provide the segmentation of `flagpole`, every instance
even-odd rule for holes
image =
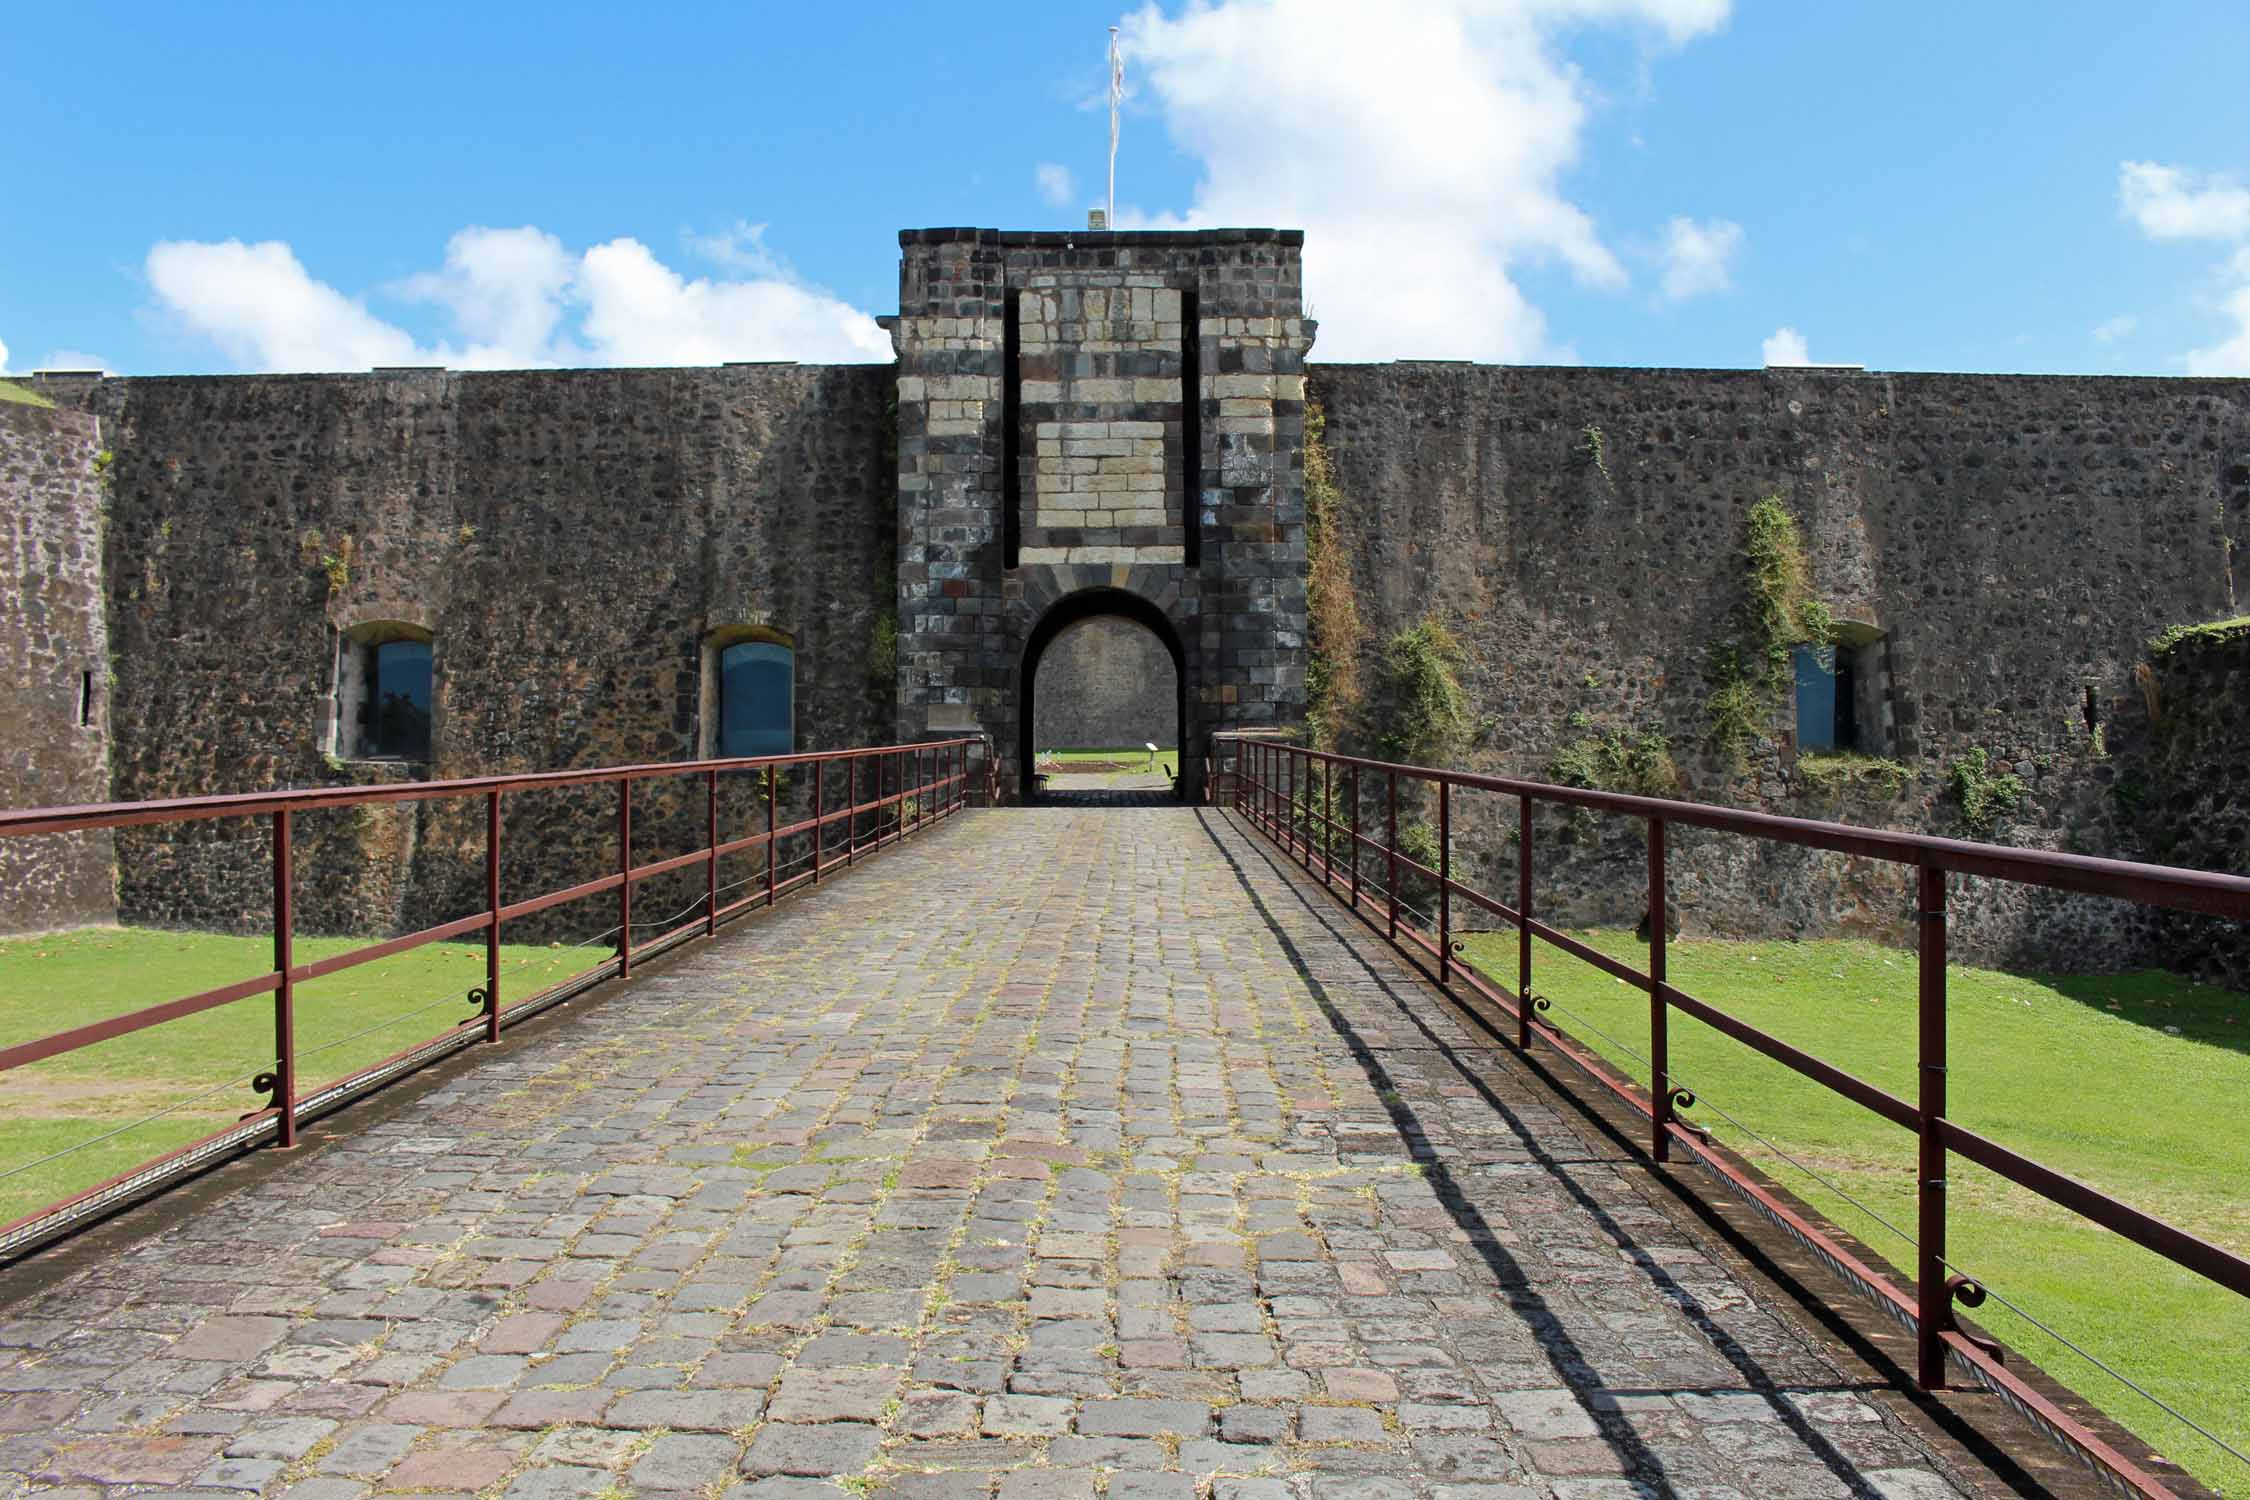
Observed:
[[[1110,131],[1107,198],[1105,224],[1113,228],[1116,222],[1115,199],[1115,173],[1119,131],[1119,110],[1122,86],[1122,67],[1118,47],[1119,27],[1108,27],[1110,38]]]

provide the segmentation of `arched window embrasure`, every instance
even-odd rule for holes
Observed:
[[[794,646],[789,635],[763,626],[734,626],[712,632],[704,642],[701,754],[707,757],[730,758],[786,754],[795,750]]]

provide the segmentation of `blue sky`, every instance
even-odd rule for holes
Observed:
[[[2238,0],[1884,5],[1765,0],[1226,0],[1210,5],[851,5],[259,5],[16,6],[1,41],[0,369],[99,363],[123,373],[886,357],[870,317],[896,307],[896,229],[917,224],[1070,227],[1102,196],[1106,26],[1124,25],[1129,90],[1117,193],[1123,223],[1303,226],[1319,359],[1426,357],[1724,367],[1803,357],[1890,369],[2250,375],[2250,8]]]

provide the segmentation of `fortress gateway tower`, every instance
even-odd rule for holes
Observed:
[[[1301,231],[1061,232],[932,229],[902,231],[900,312],[891,331],[898,354],[899,732],[902,739],[978,729],[994,736],[1013,797],[1030,771],[1034,687],[1040,655],[1064,627],[1104,615],[1131,620],[1157,636],[1176,664],[1182,791],[1196,794],[1204,736],[1217,729],[1294,723],[1304,711],[1305,554],[1302,462],[1306,356],[1315,328],[1301,317]]]

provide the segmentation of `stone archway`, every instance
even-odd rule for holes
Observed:
[[[1039,620],[1029,635],[1018,672],[1018,763],[1028,773],[1041,746],[1039,733],[1077,716],[1076,722],[1114,733],[1125,719],[1109,713],[1119,689],[1125,690],[1124,713],[1142,719],[1161,713],[1161,733],[1142,728],[1120,744],[1150,741],[1181,750],[1181,790],[1189,787],[1188,675],[1183,647],[1177,631],[1156,604],[1123,589],[1106,587],[1082,590],[1057,601]],[[1071,654],[1057,665],[1091,665],[1112,675],[1110,681],[1059,683],[1051,674],[1046,681],[1050,698],[1060,685],[1065,695],[1057,713],[1041,708],[1040,685],[1042,662],[1056,649]],[[1147,653],[1134,649],[1152,639],[1169,669],[1167,690],[1151,696],[1143,683],[1125,684],[1117,676],[1147,662]]]

